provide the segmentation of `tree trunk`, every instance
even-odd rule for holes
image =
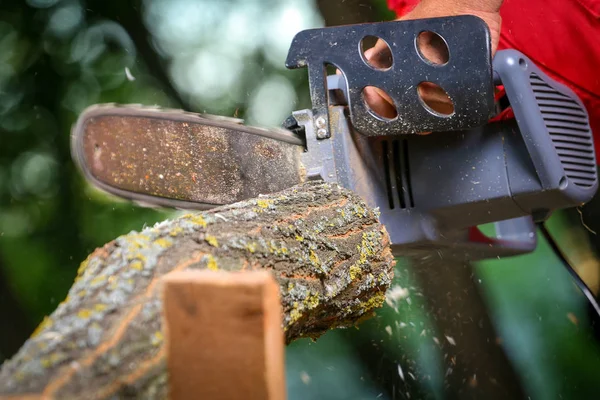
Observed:
[[[332,184],[308,183],[283,192],[219,208],[203,213],[191,214],[122,236],[93,252],[81,265],[76,279],[65,300],[38,328],[15,356],[4,364],[0,372],[0,395],[29,395],[33,398],[166,398],[167,376],[162,327],[161,277],[172,272],[190,269],[217,269],[231,271],[266,269],[273,273],[280,287],[284,317],[282,323],[287,343],[302,337],[316,338],[331,328],[351,326],[372,315],[372,311],[382,305],[393,274],[394,260],[390,250],[387,232],[378,220],[378,214],[353,193]]]

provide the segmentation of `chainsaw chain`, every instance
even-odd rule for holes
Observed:
[[[96,111],[116,109],[131,109],[132,111],[151,112],[156,112],[158,118],[168,119],[169,116],[184,116],[203,120],[214,121],[215,125],[226,127],[264,136],[270,137],[275,140],[297,145],[304,146],[304,137],[296,130],[291,130],[280,127],[267,128],[265,127],[245,125],[244,120],[238,118],[186,111],[181,109],[167,108],[155,105],[146,105],[134,103],[129,104],[109,103],[91,105],[83,111],[81,115],[87,115]]]

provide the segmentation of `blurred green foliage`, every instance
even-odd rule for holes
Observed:
[[[108,102],[158,105],[246,118],[252,124],[277,125],[293,110],[309,106],[305,70],[289,71],[283,67],[288,45],[296,31],[325,24],[322,15],[357,16],[374,20],[393,19],[384,0],[353,2],[286,0],[152,0],[140,1],[26,0],[0,3],[0,326],[10,329],[0,329],[0,360],[13,354],[36,326],[66,296],[80,262],[96,248],[120,235],[172,216],[173,211],[146,209],[112,198],[87,185],[69,157],[70,128],[81,111],[90,104]],[[302,339],[288,348],[287,364],[289,399],[374,399],[442,397],[447,385],[449,362],[438,342],[444,340],[444,332],[436,331],[434,315],[429,312],[410,263],[402,262],[398,265],[394,289],[399,298],[390,300],[376,316],[358,329],[331,332],[315,343]],[[533,398],[597,398],[600,387],[600,353],[589,326],[585,302],[566,271],[542,239],[536,253],[516,259],[486,261],[473,269],[504,347]],[[573,257],[590,253],[578,222],[558,216],[552,220],[552,229],[563,243],[569,243]],[[465,382],[472,371],[456,371]]]
[[[113,201],[89,188],[75,169],[70,156],[70,128],[81,109],[95,102],[147,102],[170,106],[175,105],[141,60],[135,58],[135,48],[124,30],[113,20],[116,16],[102,14],[103,10],[86,10],[83,3],[75,1],[30,1],[24,2],[3,2],[0,11],[0,273],[3,324],[10,323],[14,329],[2,331],[0,354],[14,352],[32,330],[64,297],[73,280],[78,264],[95,248],[118,235],[165,218],[166,213],[137,208],[127,203]],[[137,81],[129,82],[123,72],[126,65],[139,75]]]
[[[4,319],[16,324],[9,340],[1,340],[0,355],[13,353],[28,334],[64,297],[73,280],[78,265],[90,252],[119,235],[164,219],[173,213],[163,210],[144,209],[100,193],[83,181],[70,158],[70,128],[81,111],[89,105],[106,102],[135,103],[243,116],[250,110],[249,119],[256,123],[281,122],[297,102],[296,91],[307,101],[307,90],[301,90],[306,79],[300,71],[282,76],[286,36],[271,34],[274,24],[288,23],[292,29],[300,29],[319,22],[317,10],[307,2],[215,1],[166,1],[154,0],[133,2],[61,0],[30,0],[0,4],[0,282]],[[272,23],[254,26],[254,19],[270,14]],[[271,102],[270,96],[281,97],[280,102]],[[269,50],[270,46],[279,50],[275,56]]]

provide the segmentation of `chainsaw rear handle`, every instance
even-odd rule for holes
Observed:
[[[537,177],[543,190],[552,192],[552,200],[559,204],[565,201],[580,205],[590,200],[598,190],[597,161],[594,147],[593,136],[585,106],[575,93],[569,88],[553,80],[539,69],[529,58],[515,50],[504,50],[498,52],[494,60],[494,71],[497,83],[504,85],[509,100],[530,158],[534,165]],[[527,208],[532,208],[526,197],[522,196],[520,202]],[[514,185],[524,188],[527,184],[522,179]],[[512,178],[517,178],[514,173]]]
[[[511,171],[509,178],[514,191],[521,193],[513,198],[533,215],[494,223],[497,238],[488,238],[482,235],[473,235],[473,230],[478,228],[471,228],[470,242],[493,247],[511,247],[518,251],[535,249],[537,240],[535,220],[543,220],[549,217],[553,210],[581,205],[592,199],[598,188],[596,157],[594,150],[593,135],[584,105],[572,90],[548,77],[526,56],[515,50],[499,51],[494,59],[495,84],[504,86],[530,160],[533,164],[540,188],[532,191],[531,174],[525,174],[515,161],[525,161],[514,154],[518,158],[508,161],[507,166]],[[538,201],[542,195],[544,202]]]
[[[544,221],[556,209],[578,206],[592,199],[598,189],[598,181],[593,136],[585,107],[581,101],[571,89],[553,80],[544,73],[525,55],[515,50],[499,51],[494,59],[495,84],[504,86],[524,144],[530,161],[534,167],[537,183],[532,185],[532,169],[519,167],[528,160],[519,152],[507,152],[508,177],[515,202],[532,216],[495,222],[497,238],[489,238],[472,234],[475,228],[471,228],[470,242],[480,245],[511,247],[519,251],[526,249],[533,251],[536,245],[536,229],[534,221]]]
[[[356,191],[381,211],[381,219],[389,231],[393,250],[400,254],[409,254],[411,250],[444,249],[472,260],[521,254],[533,251],[537,244],[535,222],[546,220],[555,210],[578,206],[590,200],[597,191],[598,182],[592,134],[584,105],[570,89],[552,80],[522,54],[514,50],[497,51],[493,66],[496,83],[504,85],[509,103],[515,114],[515,119],[489,123],[467,131],[435,132],[429,135],[382,135],[378,137],[365,137],[349,127],[347,135],[342,128],[331,137],[334,154],[329,158],[323,150],[328,147],[324,142],[318,145],[307,136],[307,142],[312,158],[319,150],[321,159],[329,160],[327,176]],[[330,98],[347,90],[343,76],[328,76]],[[475,226],[495,222],[496,237],[485,237]],[[335,126],[343,127],[339,120]]]

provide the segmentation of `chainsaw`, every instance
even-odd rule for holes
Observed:
[[[72,156],[87,180],[103,191],[144,205],[203,210],[279,191],[310,180],[333,182],[358,194],[366,203],[380,211],[380,219],[388,231],[394,255],[423,255],[433,252],[470,261],[519,255],[533,251],[537,246],[536,224],[544,221],[557,210],[576,207],[588,202],[597,193],[598,181],[592,134],[585,106],[573,91],[549,77],[523,54],[513,49],[498,51],[492,58],[490,32],[486,24],[474,15],[404,21],[394,21],[309,29],[299,32],[292,41],[286,61],[287,69],[307,68],[312,108],[295,111],[279,128],[269,128],[247,125],[240,119],[138,105],[100,104],[84,110],[72,131]],[[454,105],[451,114],[441,114],[426,105],[416,89],[422,82],[432,82],[445,90]],[[384,69],[371,66],[360,48],[361,39],[373,36],[388,43],[392,64]],[[416,43],[421,32],[434,32],[447,44],[449,58],[443,63],[434,63],[425,58]],[[396,105],[397,117],[388,119],[374,112],[364,100],[362,92],[367,85],[385,91]],[[511,118],[493,118],[508,109],[512,112]],[[492,234],[483,234],[481,225],[494,227]],[[496,98],[497,88],[503,88],[503,98]]]

